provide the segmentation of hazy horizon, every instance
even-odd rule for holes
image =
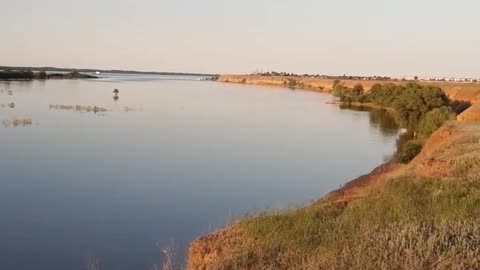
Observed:
[[[56,0],[40,1],[10,1],[2,4],[0,56],[0,66],[43,66],[151,71],[210,73],[250,73],[256,70],[335,75],[439,76],[480,77],[480,53],[478,49],[480,42],[476,27],[480,24],[480,19],[476,13],[480,8],[480,3],[472,0],[454,1],[382,1],[378,0],[358,1],[324,1],[302,0],[298,1],[248,0],[237,3],[216,0],[196,1],[191,0],[161,1],[148,0],[142,1],[98,1],[88,0],[72,2]]]

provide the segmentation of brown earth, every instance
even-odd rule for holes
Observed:
[[[458,120],[461,121],[469,121],[471,122],[480,121],[480,103],[474,103],[473,105],[461,114],[458,116]]]

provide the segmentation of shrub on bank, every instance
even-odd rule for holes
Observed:
[[[359,84],[355,85],[352,89],[347,87],[342,83],[340,81],[336,80],[333,85],[333,95],[339,97],[341,101],[345,103],[349,103],[358,102],[363,103],[367,101],[364,88],[363,85]]]
[[[439,87],[431,86],[424,86],[410,82],[406,87],[401,95],[399,95],[393,103],[393,108],[394,108],[400,125],[412,131],[417,131],[419,128],[419,124],[428,112],[444,106],[448,106],[449,102],[444,92]]]
[[[423,147],[423,143],[421,141],[415,140],[411,140],[406,142],[398,149],[396,156],[398,162],[406,164],[408,163],[416,157],[421,151]]]
[[[420,152],[423,141],[447,121],[452,119],[456,116],[451,109],[449,100],[440,87],[428,85],[423,85],[416,83],[409,83],[405,85],[398,85],[390,83],[386,84],[375,84],[368,93],[365,93],[363,86],[359,84],[350,89],[339,81],[335,81],[333,87],[333,94],[338,97],[342,102],[347,103],[357,102],[362,103],[368,102],[381,106],[393,108],[396,121],[401,127],[405,128],[412,134],[411,139],[416,139],[416,141],[407,144],[403,144],[398,149],[397,157],[399,162],[407,163],[411,160]]]
[[[455,115],[450,107],[442,106],[442,107],[434,109],[426,113],[424,117],[421,120],[418,126],[418,132],[421,139],[426,139],[434,132],[438,129],[447,121],[455,119]]]

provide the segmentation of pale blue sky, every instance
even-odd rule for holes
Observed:
[[[239,73],[253,72],[256,68],[302,73],[378,75],[463,76],[480,76],[480,1],[476,0],[355,0],[328,1],[316,0],[245,0],[241,1],[213,0],[74,0],[0,0],[0,65],[84,67],[168,71]]]

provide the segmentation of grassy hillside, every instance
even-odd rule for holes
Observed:
[[[478,255],[480,243],[480,228],[478,216],[480,212],[480,183],[476,182],[467,186],[460,182],[440,178],[400,177],[389,182],[381,190],[373,191],[366,196],[351,202],[345,207],[326,202],[298,211],[281,214],[268,214],[255,218],[243,220],[238,224],[248,237],[256,239],[255,245],[247,248],[238,256],[226,263],[227,268],[238,269],[399,269],[453,269],[457,266],[463,265],[462,269],[478,269],[480,265]]]

